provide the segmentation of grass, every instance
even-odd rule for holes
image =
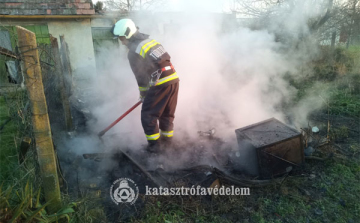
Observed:
[[[56,214],[51,214],[47,213],[46,208],[48,204],[44,199],[43,193],[40,187],[41,182],[38,176],[39,172],[36,162],[36,158],[34,144],[28,151],[23,164],[19,165],[18,157],[19,153],[18,149],[22,136],[31,136],[29,119],[28,114],[21,114],[25,105],[21,102],[27,96],[20,92],[10,95],[7,102],[4,96],[0,96],[0,124],[3,128],[0,134],[0,222],[61,222],[58,220],[63,219],[67,222],[88,223],[95,223],[104,222],[105,216],[103,208],[99,207],[99,201],[87,196],[74,202],[66,194],[62,194],[63,206]],[[9,122],[5,123],[10,118]]]
[[[329,106],[331,114],[338,115],[356,117],[360,117],[360,102],[359,98],[360,94],[356,94],[349,92],[345,92],[350,90],[347,89],[341,90],[335,88],[329,92],[330,98],[329,102]]]
[[[337,73],[327,74],[325,70],[317,77],[308,77],[304,80],[297,81],[289,80],[292,86],[298,88],[298,94],[293,102],[297,103],[311,93],[326,94],[325,100],[329,107],[317,112],[325,115],[329,114],[335,116],[351,118],[353,123],[344,122],[330,128],[330,138],[333,142],[341,144],[346,153],[338,151],[332,145],[324,146],[314,155],[326,157],[330,152],[335,153],[334,158],[324,161],[307,161],[302,171],[303,176],[289,176],[281,186],[252,189],[252,195],[247,197],[214,197],[209,203],[195,197],[184,197],[173,200],[161,197],[153,197],[147,200],[144,214],[139,218],[134,218],[131,222],[265,222],[315,222],[322,222],[349,223],[358,222],[360,218],[360,155],[360,149],[359,132],[352,132],[351,127],[360,125],[360,73],[358,73],[360,53],[359,48],[352,47],[348,51],[338,50],[339,56],[337,66],[341,67],[341,62],[347,62],[346,66],[353,69],[347,69],[348,74],[341,76]],[[315,86],[316,81],[321,81],[321,86]],[[328,79],[328,75],[336,75]],[[355,63],[349,66],[352,60]],[[323,125],[328,126],[324,121]],[[349,57],[350,61],[345,61]]]
[[[133,219],[132,222],[227,222],[318,222],[356,222],[360,217],[360,206],[358,201],[360,200],[360,169],[358,160],[349,160],[343,157],[338,157],[324,162],[314,161],[307,162],[303,171],[309,173],[302,177],[289,177],[281,186],[256,189],[252,189],[252,195],[248,197],[213,197],[211,201],[201,201],[201,198],[195,197],[184,197],[173,200],[172,198],[154,197],[148,198],[145,211],[141,218]],[[309,178],[310,173],[314,174],[316,178]]]
[[[4,187],[16,185],[19,178],[20,180],[26,174],[18,163],[18,155],[17,148],[20,142],[18,132],[19,128],[17,124],[11,116],[9,112],[9,109],[6,104],[4,97],[0,97],[0,122],[3,127],[0,136],[0,143],[1,147],[0,152],[0,182],[2,182]],[[6,124],[4,123],[10,118],[12,119]]]
[[[354,58],[355,64],[355,68],[358,69],[360,68],[360,46],[355,46],[353,45],[352,47],[351,45],[347,51],[348,54],[353,58]]]
[[[146,197],[145,208],[140,216],[134,217],[130,222],[164,222],[168,223],[185,222],[265,222],[342,222],[346,223],[355,222],[360,218],[360,206],[358,202],[360,198],[360,171],[359,160],[358,156],[348,157],[337,154],[334,158],[324,162],[316,161],[308,161],[303,169],[304,177],[288,177],[282,185],[251,190],[251,196],[241,197],[213,197],[212,199],[186,196],[173,198],[156,196]],[[17,155],[18,135],[16,122],[12,121],[5,126],[1,135],[1,179],[4,185],[16,185],[17,189],[11,187],[13,199],[8,199],[7,208],[0,208],[2,215],[11,219],[15,213],[20,213],[18,222],[25,222],[24,219],[31,218],[34,213],[38,213],[35,222],[49,222],[53,221],[42,207],[46,207],[46,203],[41,199],[40,205],[36,205],[37,190],[33,190],[32,200],[34,208],[29,208],[29,197],[21,195],[25,189],[27,177],[34,176],[30,174],[26,176],[26,168],[18,166]],[[98,202],[91,198],[78,201],[76,205],[66,197],[63,210],[69,211],[62,214],[72,222],[107,222],[105,212]],[[0,116],[2,122],[10,116],[1,97]],[[348,138],[344,134],[346,126],[341,126],[337,128],[333,128],[333,132],[343,138]],[[355,141],[350,142],[349,151],[354,153],[360,151],[359,142]],[[344,111],[342,107],[343,97],[336,97],[337,102],[332,106],[337,107],[339,111]],[[331,149],[326,147],[316,155],[327,155]],[[3,186],[3,193],[7,194],[10,190]],[[310,174],[314,174],[316,178],[310,179]],[[345,115],[354,115],[352,112]],[[19,199],[16,194],[20,195]]]
[[[304,175],[290,176],[280,185],[251,189],[251,196],[221,196],[209,198],[190,196],[176,197],[146,196],[144,210],[138,215],[129,220],[134,223],[147,222],[152,223],[163,222],[167,223],[186,222],[221,222],[225,223],[232,222],[315,222],[331,222],[348,223],[357,222],[360,217],[360,168],[359,162],[360,144],[359,139],[353,137],[354,133],[348,123],[342,123],[338,126],[331,126],[330,137],[332,141],[341,144],[346,153],[339,152],[331,145],[320,148],[315,155],[324,157],[333,151],[334,157],[325,161],[307,161],[301,172]],[[24,108],[24,103],[13,103],[10,108],[4,97],[0,97],[0,125],[4,124],[7,119],[12,118],[4,127],[0,135],[0,180],[1,184],[0,199],[0,221],[27,222],[56,222],[58,218],[62,217],[70,222],[107,222],[105,209],[101,205],[100,200],[87,195],[74,204],[68,196],[63,195],[63,207],[56,216],[46,213],[46,203],[40,190],[30,182],[38,182],[36,165],[34,163],[34,153],[29,152],[26,163],[22,165],[18,165],[18,147],[21,137],[31,135],[25,118],[19,112],[19,108]],[[352,73],[325,83],[329,108],[321,111],[325,114],[329,113],[333,115],[349,117],[359,122],[360,114],[360,79],[358,73]],[[310,79],[303,82],[291,82],[299,90],[297,97],[293,102],[298,102],[312,90],[313,84],[318,78]],[[349,49],[350,54],[359,56],[357,49]]]
[[[40,184],[37,174],[35,156],[33,147],[26,155],[24,163],[19,166],[18,155],[18,148],[22,137],[29,123],[25,121],[24,117],[17,117],[21,115],[18,111],[14,116],[14,110],[19,111],[19,105],[16,101],[6,102],[4,97],[0,95],[0,125],[3,127],[0,134],[0,210],[0,222],[57,222],[63,218],[70,219],[70,215],[74,212],[75,203],[70,202],[64,203],[64,206],[55,214],[50,214],[45,211],[48,204],[44,200],[43,195],[39,186]],[[16,96],[24,97],[22,95],[16,94]],[[27,136],[32,134],[28,133]]]
[[[69,214],[75,212],[73,208],[76,204],[72,203],[67,206],[65,206],[55,213],[53,214],[49,214],[46,212],[46,208],[49,204],[49,202],[41,204],[41,189],[34,190],[32,185],[28,181],[25,186],[25,187],[20,190],[15,190],[11,187],[7,188],[4,192],[0,187],[0,193],[1,197],[0,202],[0,214],[1,212],[0,220],[11,223],[14,222],[39,222],[44,223],[57,222],[65,218],[70,220]]]

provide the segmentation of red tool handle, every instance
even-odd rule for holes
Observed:
[[[138,102],[128,110],[116,120],[106,128],[100,132],[99,132],[98,136],[100,137],[102,136],[110,129],[120,121],[132,111],[139,105],[143,102],[140,101]]]

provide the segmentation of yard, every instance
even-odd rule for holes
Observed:
[[[320,69],[321,75],[314,74],[310,79],[300,80],[287,80],[299,90],[293,101],[294,105],[308,92],[312,90],[314,80],[319,81],[330,89],[330,95],[327,106],[313,113],[308,118],[310,124],[318,126],[320,130],[320,137],[330,139],[329,143],[317,147],[313,155],[315,159],[308,158],[303,166],[292,171],[281,184],[257,188],[251,188],[251,196],[183,196],[179,197],[157,196],[139,196],[142,203],[141,208],[132,214],[131,218],[121,219],[125,222],[255,222],[333,222],[356,223],[360,217],[360,115],[360,91],[359,64],[355,64],[352,72],[330,78],[323,73],[328,72]],[[101,198],[89,193],[82,194],[81,198],[73,199],[69,194],[63,193],[63,208],[55,214],[48,214],[45,209],[48,204],[44,201],[43,192],[39,186],[40,179],[38,173],[34,143],[32,142],[21,164],[19,162],[21,154],[25,154],[20,145],[24,137],[31,137],[30,122],[27,115],[29,112],[26,108],[26,94],[22,90],[3,94],[0,98],[0,117],[1,121],[0,180],[1,184],[0,217],[1,222],[33,222],[56,222],[63,217],[72,222],[112,222],[105,208],[101,206]],[[342,53],[358,59],[358,49],[351,49]],[[284,110],[293,105],[289,104],[284,106]],[[316,67],[322,66],[321,62],[317,62]]]

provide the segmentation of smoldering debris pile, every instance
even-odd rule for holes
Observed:
[[[106,138],[103,143],[97,136],[90,138],[84,135],[78,135],[58,142],[68,143],[59,145],[58,155],[65,185],[72,196],[79,197],[90,195],[101,199],[111,216],[115,217],[119,216],[128,217],[143,205],[142,201],[138,202],[132,207],[127,206],[121,210],[114,204],[109,195],[109,191],[113,183],[119,179],[130,179],[134,181],[139,189],[139,194],[146,194],[146,187],[172,187],[179,186],[190,187],[194,186],[209,187],[220,186],[220,184],[226,184],[244,187],[259,187],[278,183],[284,180],[280,177],[287,174],[293,169],[301,166],[303,159],[303,150],[301,142],[301,134],[283,124],[275,119],[270,119],[237,130],[238,140],[238,145],[234,147],[231,143],[216,137],[216,130],[212,129],[208,131],[199,131],[196,139],[191,138],[173,141],[173,145],[160,154],[153,154],[145,151],[145,145],[142,149],[132,147],[128,145],[106,145]],[[87,148],[77,147],[79,145]],[[266,140],[262,140],[265,136]]]
[[[112,152],[104,153],[105,147],[99,139],[91,142],[93,146],[98,147],[98,151],[76,154],[76,148],[70,148],[66,151],[59,152],[60,163],[70,191],[77,194],[83,188],[97,190],[108,189],[112,182],[119,178],[128,177],[139,183],[141,189],[145,185],[170,186],[178,183],[179,179],[191,185],[198,185],[217,175],[233,177],[235,184],[252,184],[246,180],[259,179],[269,179],[286,174],[303,163],[303,152],[301,134],[283,124],[275,119],[270,119],[238,130],[238,136],[239,145],[235,148],[229,143],[214,136],[214,130],[200,132],[197,140],[187,140],[175,141],[172,147],[167,149],[161,154],[153,154],[146,152],[145,148],[136,150],[125,145],[111,148]],[[267,143],[260,142],[265,136]]]
[[[204,165],[214,166],[220,168],[227,165],[227,154],[229,154],[231,149],[227,143],[215,137],[202,135],[196,140],[174,142],[174,146],[160,155],[152,154],[145,152],[145,145],[143,149],[134,148],[119,145],[114,148],[103,148],[107,146],[102,144],[100,140],[95,138],[90,143],[92,148],[97,147],[98,150],[93,149],[73,148],[77,145],[70,142],[77,139],[70,139],[67,145],[61,145],[61,149],[58,153],[60,163],[70,191],[76,194],[81,190],[81,187],[94,189],[103,188],[109,188],[110,183],[121,177],[128,177],[142,184],[150,185],[150,183],[157,185],[169,185],[176,180],[174,176],[173,180],[163,179],[158,173],[162,172],[171,173],[175,176],[176,171],[188,167]],[[79,153],[79,151],[86,151],[89,153]],[[112,151],[106,153],[103,151]]]

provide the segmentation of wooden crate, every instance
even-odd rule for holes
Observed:
[[[304,156],[301,133],[292,128],[291,128],[274,118],[273,118],[235,130],[239,146],[239,159],[237,159],[238,165],[237,165],[241,170],[247,174],[255,176],[259,176],[262,178],[272,178],[290,171],[294,166],[298,166],[304,162]]]

